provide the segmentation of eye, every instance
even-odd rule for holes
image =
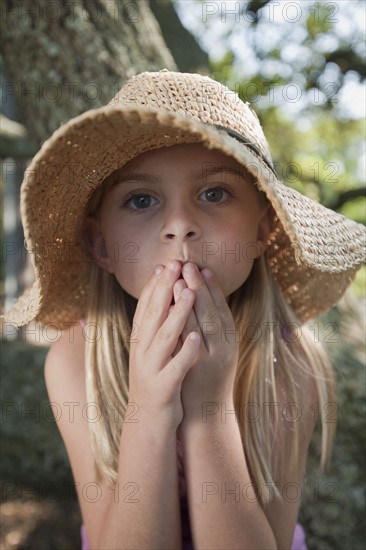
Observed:
[[[207,199],[207,200],[203,202],[208,202],[213,203],[218,206],[221,204],[225,203],[226,201],[222,201],[223,197],[227,196],[232,197],[233,195],[229,190],[223,187],[214,187],[206,190],[201,195],[205,195]]]
[[[133,210],[141,210],[146,209],[151,206],[151,201],[156,199],[150,195],[148,194],[137,194],[133,195],[125,202],[123,206],[127,208],[129,208]]]

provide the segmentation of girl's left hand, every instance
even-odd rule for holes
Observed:
[[[233,390],[239,352],[238,339],[233,318],[225,297],[214,274],[206,268],[202,271],[207,275],[206,279],[199,271],[196,265],[192,263],[188,263],[183,266],[182,274],[184,279],[176,282],[174,289],[175,302],[186,285],[196,293],[194,305],[189,315],[181,336],[183,341],[190,332],[197,331],[201,338],[199,350],[196,356],[195,363],[184,379],[182,387],[182,399],[185,418],[189,417],[202,418],[202,413],[205,403],[216,403],[225,402],[229,404],[233,403]]]

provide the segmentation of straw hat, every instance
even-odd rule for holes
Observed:
[[[365,228],[289,188],[277,178],[267,143],[258,119],[247,103],[243,103],[234,92],[209,78],[198,75],[170,72],[165,69],[158,72],[146,72],[133,77],[127,82],[107,106],[89,111],[62,125],[44,144],[27,169],[21,190],[21,214],[27,246],[35,273],[35,282],[3,317],[6,321],[20,326],[33,320],[62,329],[85,316],[91,264],[90,258],[78,242],[77,234],[87,201],[95,190],[108,175],[142,152],[179,143],[201,142],[209,148],[216,148],[245,165],[258,179],[258,187],[265,192],[276,213],[266,258],[274,276],[299,319],[303,322],[332,307],[345,292],[365,258]]]

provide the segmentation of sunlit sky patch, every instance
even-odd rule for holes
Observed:
[[[238,78],[247,81],[258,72],[259,66],[250,40],[256,40],[256,46],[264,53],[276,48],[281,49],[281,58],[277,61],[262,61],[261,72],[267,79],[277,75],[290,79],[293,70],[297,78],[294,84],[282,90],[273,90],[272,99],[278,106],[286,108],[288,115],[296,117],[311,102],[320,104],[330,98],[336,102],[337,111],[342,118],[360,118],[365,116],[366,92],[366,85],[359,82],[356,74],[347,74],[342,88],[339,92],[335,85],[338,67],[330,64],[322,77],[323,92],[312,91],[308,94],[303,93],[296,97],[296,85],[303,88],[303,79],[299,79],[301,72],[306,66],[312,53],[302,44],[307,36],[303,24],[310,12],[314,17],[326,17],[334,26],[334,32],[318,35],[315,40],[320,66],[322,59],[321,53],[334,50],[345,44],[352,44],[359,55],[365,56],[365,49],[363,39],[365,35],[365,3],[348,0],[325,3],[325,12],[321,15],[316,11],[318,3],[311,1],[271,2],[259,12],[258,33],[249,32],[249,26],[252,16],[246,9],[248,3],[235,1],[215,2],[192,0],[175,0],[176,8],[183,23],[196,37],[202,48],[206,50],[214,61],[220,60],[229,48],[234,52],[236,59],[234,70]],[[261,22],[266,23],[266,32],[260,32]],[[317,61],[315,56],[311,62]],[[229,87],[231,83],[225,82]]]

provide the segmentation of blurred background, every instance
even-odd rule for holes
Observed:
[[[2,226],[1,289],[2,303],[8,309],[33,279],[19,216],[19,189],[27,164],[39,147],[60,124],[90,108],[99,107],[110,100],[128,77],[145,70],[169,69],[206,74],[228,86],[253,105],[262,122],[280,176],[294,188],[358,222],[365,223],[365,24],[366,10],[364,0],[320,1],[276,1],[122,0],[1,1],[1,165]],[[81,520],[67,456],[53,418],[44,383],[43,366],[48,347],[59,335],[30,325],[18,331],[7,325],[1,327],[1,522],[0,545],[1,549],[80,549],[79,529]],[[315,338],[323,342],[335,366],[339,399],[338,411],[320,411],[330,422],[337,418],[338,426],[332,462],[325,474],[319,473],[317,435],[311,448],[299,520],[305,528],[309,550],[364,549],[365,529],[365,269],[363,265],[347,295],[330,312],[309,323]]]

